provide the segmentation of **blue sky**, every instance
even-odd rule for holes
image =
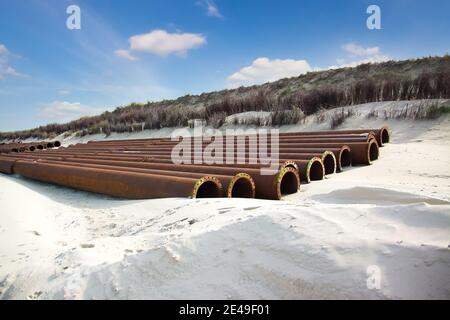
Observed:
[[[282,77],[297,75],[311,70],[357,64],[366,61],[381,61],[389,59],[402,59],[432,55],[443,55],[449,52],[450,18],[450,0],[405,0],[373,1],[357,0],[339,1],[189,0],[130,0],[126,1],[100,0],[0,0],[0,131],[24,129],[53,122],[61,122],[100,112],[133,102],[153,101],[274,80]],[[367,9],[373,3],[381,8],[381,30],[369,30],[366,25]],[[81,10],[81,30],[68,30],[66,8],[76,4]]]

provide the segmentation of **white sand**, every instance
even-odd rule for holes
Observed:
[[[355,167],[322,181],[302,186],[301,192],[279,201],[236,199],[168,199],[137,201],[120,200],[40,183],[18,177],[0,175],[0,299],[127,299],[182,298],[305,299],[364,298],[373,299],[420,298],[450,299],[450,117],[434,121],[387,121],[393,131],[393,142],[381,149],[381,158],[369,167]],[[361,115],[348,119],[343,127],[376,127],[387,122],[380,120],[368,120]],[[368,289],[367,282],[369,265],[380,269],[380,289]],[[365,105],[358,108],[362,113],[374,107]]]

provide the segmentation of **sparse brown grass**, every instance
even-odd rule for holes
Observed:
[[[297,124],[304,116],[314,114],[320,111],[345,106],[380,101],[450,98],[450,55],[441,57],[430,57],[412,60],[398,61],[390,61],[383,63],[361,65],[355,68],[348,68],[311,72],[298,77],[288,78],[258,86],[242,87],[236,89],[205,93],[197,96],[187,95],[174,100],[166,100],[141,104],[134,103],[94,117],[86,117],[63,124],[52,124],[29,130],[0,133],[0,140],[9,139],[24,139],[30,137],[42,139],[50,138],[65,132],[78,132],[82,135],[95,133],[130,132],[141,130],[144,122],[144,129],[159,129],[165,127],[174,127],[187,126],[189,119],[204,119],[210,126],[217,127],[223,125],[226,117],[233,114],[251,111],[268,111],[272,113],[270,121],[271,125]],[[425,112],[418,110],[413,118],[436,117],[444,111],[431,109]],[[394,115],[385,114],[384,117],[412,117],[408,111]],[[256,125],[265,125],[266,123],[260,119],[249,120]],[[341,117],[336,117],[335,124],[339,125]],[[375,112],[369,116],[380,116]],[[318,116],[317,121],[324,121]]]

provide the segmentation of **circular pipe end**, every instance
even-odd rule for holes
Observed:
[[[383,145],[390,142],[390,135],[388,127],[385,126],[380,129],[380,146],[384,146]]]
[[[325,175],[325,169],[323,163],[321,159],[317,157],[313,157],[309,162],[307,168],[307,178],[306,176],[308,184],[312,181],[314,181],[323,180],[323,179]]]
[[[53,144],[54,147],[60,147],[61,145],[60,141],[54,141]]]
[[[374,161],[378,159],[379,155],[379,148],[378,144],[376,140],[373,140],[369,141],[367,150],[368,156],[368,164],[370,164]]]
[[[283,163],[280,169],[287,168],[285,167],[290,167],[298,171],[298,165],[293,161],[289,160],[284,162]]]
[[[322,162],[324,166],[325,171],[325,175],[333,174],[336,172],[337,164],[336,158],[332,151],[324,151],[322,155]]]
[[[212,176],[204,176],[198,180],[195,184],[191,194],[191,198],[217,198],[223,196],[223,187],[220,181],[216,178]]]
[[[300,178],[297,170],[291,167],[286,167],[281,169],[277,175],[275,180],[277,196],[278,200],[283,196],[295,193],[300,189]]]
[[[229,185],[227,189],[227,197],[231,198],[255,198],[255,184],[252,178],[249,174],[243,173],[238,173],[231,179]]]
[[[342,171],[344,167],[348,167],[351,166],[352,162],[351,149],[349,146],[345,145],[340,150],[339,154],[339,158],[338,165],[339,171]]]

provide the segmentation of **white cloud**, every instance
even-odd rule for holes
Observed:
[[[306,60],[302,60],[284,59],[286,60],[277,59],[271,60],[265,57],[261,57],[254,60],[252,64],[241,69],[237,72],[228,77],[227,81],[230,87],[236,87],[242,85],[246,85],[259,84],[274,81],[283,78],[297,76],[313,70]]]
[[[120,49],[115,51],[116,56],[127,59],[131,61],[133,61],[137,60],[137,58],[131,55],[131,54],[128,50]]]
[[[201,0],[197,2],[197,5],[204,7],[206,10],[206,14],[211,17],[223,18],[221,17],[223,17],[214,1],[206,0]]]
[[[364,59],[352,61],[348,61],[340,59],[337,60],[338,64],[337,66],[329,67],[332,68],[355,67],[362,64],[372,63],[376,63],[385,62],[391,60],[390,56],[384,55],[375,55]]]
[[[182,56],[186,55],[187,50],[196,48],[206,43],[206,39],[202,34],[184,33],[169,33],[164,30],[157,29],[145,34],[135,35],[129,38],[130,46],[129,50],[117,50],[115,55],[131,60],[136,59],[130,54],[133,52],[142,52],[154,54],[165,57],[173,53]]]
[[[70,91],[68,90],[59,90],[57,93],[60,95],[66,95],[70,94]]]
[[[369,47],[365,48],[354,43],[348,43],[342,46],[342,48],[347,52],[353,55],[358,56],[370,56],[379,55],[380,51],[379,47]]]
[[[378,63],[387,61],[391,59],[388,55],[383,54],[381,50],[378,46],[374,47],[363,47],[354,43],[347,43],[342,46],[342,48],[347,54],[347,58],[340,58],[336,60],[337,64],[338,65],[329,67],[330,69],[346,67],[353,67],[357,66],[361,64],[372,63]]]
[[[9,57],[11,53],[10,52],[5,45],[0,43],[0,80],[6,78],[7,76],[26,77],[30,77],[26,75],[18,72],[15,69],[9,65],[8,61],[8,57]]]
[[[8,50],[4,44],[0,44],[0,56],[5,54],[8,53]]]
[[[84,116],[90,116],[94,115],[99,114],[104,111],[104,109],[87,106],[82,104],[78,102],[73,103],[65,101],[54,101],[43,106],[40,110],[40,116],[48,120],[59,122],[66,122],[72,120],[78,119]]]
[[[214,2],[210,1],[207,1],[206,6],[207,4],[207,15],[210,16],[220,18],[222,18],[222,16],[217,6]]]

